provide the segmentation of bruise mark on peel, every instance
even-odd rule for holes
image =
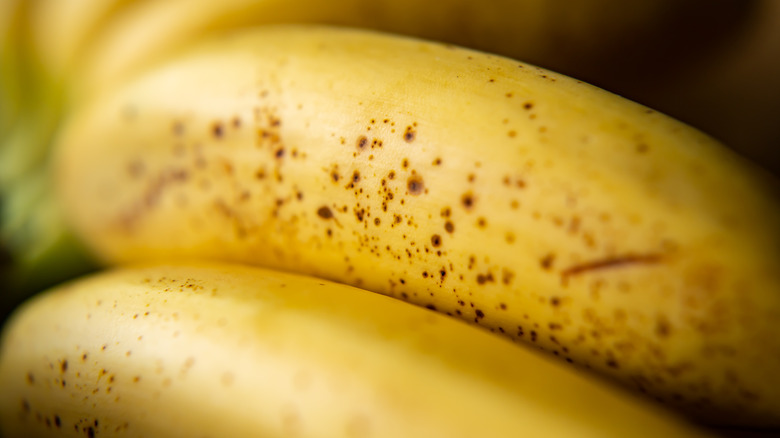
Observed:
[[[189,181],[190,174],[187,169],[169,169],[158,174],[152,179],[143,193],[140,199],[135,202],[129,210],[121,214],[118,221],[121,228],[127,232],[131,232],[135,227],[138,221],[148,212],[153,210],[167,191],[173,186],[183,184]]]
[[[326,206],[323,206],[317,209],[317,215],[321,218],[326,220],[329,219],[333,218],[333,214],[330,208]]]
[[[626,265],[641,264],[651,264],[660,262],[662,257],[657,254],[626,254],[607,258],[594,260],[574,265],[561,271],[561,281],[563,286],[567,286],[570,277],[591,271],[618,267]]]

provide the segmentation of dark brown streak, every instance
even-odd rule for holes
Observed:
[[[567,285],[570,277],[591,271],[616,267],[629,264],[644,264],[660,262],[661,256],[657,254],[629,254],[625,255],[610,257],[603,259],[577,264],[561,271],[561,279],[563,285]]]
[[[138,220],[147,212],[153,209],[159,202],[165,191],[173,185],[188,182],[190,175],[186,169],[170,169],[157,175],[149,184],[140,199],[136,202],[130,210],[125,212],[120,216],[119,223],[122,228],[127,231],[131,231],[135,226]]]

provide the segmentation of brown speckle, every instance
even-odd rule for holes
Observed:
[[[665,338],[669,336],[671,331],[671,327],[669,322],[667,318],[662,316],[657,319],[656,323],[655,332],[658,337]]]
[[[431,237],[431,244],[435,247],[440,247],[442,243],[441,235],[435,234]]]
[[[360,173],[358,170],[353,171],[352,180],[353,183],[357,183],[359,182],[361,178]]]
[[[357,148],[362,150],[363,149],[368,145],[368,139],[366,136],[362,136],[358,138],[356,144]]]
[[[494,282],[495,280],[493,274],[489,272],[490,273],[484,274],[478,274],[476,279],[478,284],[482,285],[489,282]]]
[[[224,134],[224,127],[222,123],[220,122],[214,122],[211,127],[211,132],[213,137],[217,139],[223,138]]]
[[[413,174],[408,178],[407,183],[407,187],[409,194],[414,195],[418,195],[424,192],[424,183],[422,179],[419,175]]]
[[[475,202],[475,198],[472,192],[466,192],[468,193],[464,193],[461,197],[461,203],[464,208],[468,210],[471,210],[474,206]]]
[[[326,220],[332,218],[333,216],[332,210],[329,207],[325,206],[320,206],[317,211],[317,215],[321,218]]]
[[[447,221],[446,223],[445,221],[444,227],[446,232],[450,233],[454,232],[454,226],[453,222],[449,221]]]
[[[403,135],[404,140],[408,143],[410,143],[414,141],[416,136],[416,131],[413,126],[407,126],[405,131]]]
[[[541,267],[545,270],[550,270],[552,267],[555,259],[555,255],[551,253],[550,253],[546,255],[540,260]]]
[[[515,276],[514,272],[508,269],[504,268],[502,271],[502,283],[506,285],[510,285],[513,280]]]

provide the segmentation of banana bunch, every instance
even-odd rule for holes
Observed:
[[[56,184],[70,225],[104,262],[114,264],[185,257],[231,260],[317,276],[375,291],[470,321],[511,338],[532,343],[568,361],[609,376],[708,421],[780,426],[780,339],[776,322],[780,312],[780,233],[775,181],[705,135],[651,110],[565,76],[505,58],[449,46],[361,30],[313,26],[268,26],[222,36],[190,49],[74,115],[58,139]]]
[[[346,437],[512,437],[521,432],[538,437],[701,437],[708,436],[653,404],[579,373],[545,357],[452,319],[378,294],[312,278],[230,264],[181,263],[113,269],[54,289],[30,301],[8,325],[0,352],[0,423],[4,436],[241,437],[267,436]]]
[[[337,1],[325,8],[317,1],[240,0],[82,1],[34,0],[16,12],[30,21],[16,34],[30,35],[31,53],[18,61],[32,71],[36,98],[15,117],[23,122],[0,147],[3,244],[26,260],[23,278],[65,279],[84,271],[93,258],[106,267],[146,263],[146,267],[118,268],[49,291],[25,305],[7,325],[0,349],[0,432],[10,436],[88,435],[171,436],[511,436],[524,429],[537,436],[702,436],[667,408],[709,425],[780,429],[780,339],[775,321],[780,317],[780,203],[777,179],[703,133],[658,112],[556,71],[601,77],[624,47],[614,36],[642,41],[651,29],[699,2],[595,0],[564,8],[556,1],[497,2],[492,9],[464,0],[425,3]],[[611,385],[616,382],[656,402],[642,401]]]

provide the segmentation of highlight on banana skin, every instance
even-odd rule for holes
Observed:
[[[0,436],[514,436],[522,429],[535,436],[780,436],[780,229],[780,197],[774,116],[780,109],[780,8],[771,0],[670,1],[446,0],[410,5],[401,2],[241,0],[1,0],[0,5],[0,256]]]

